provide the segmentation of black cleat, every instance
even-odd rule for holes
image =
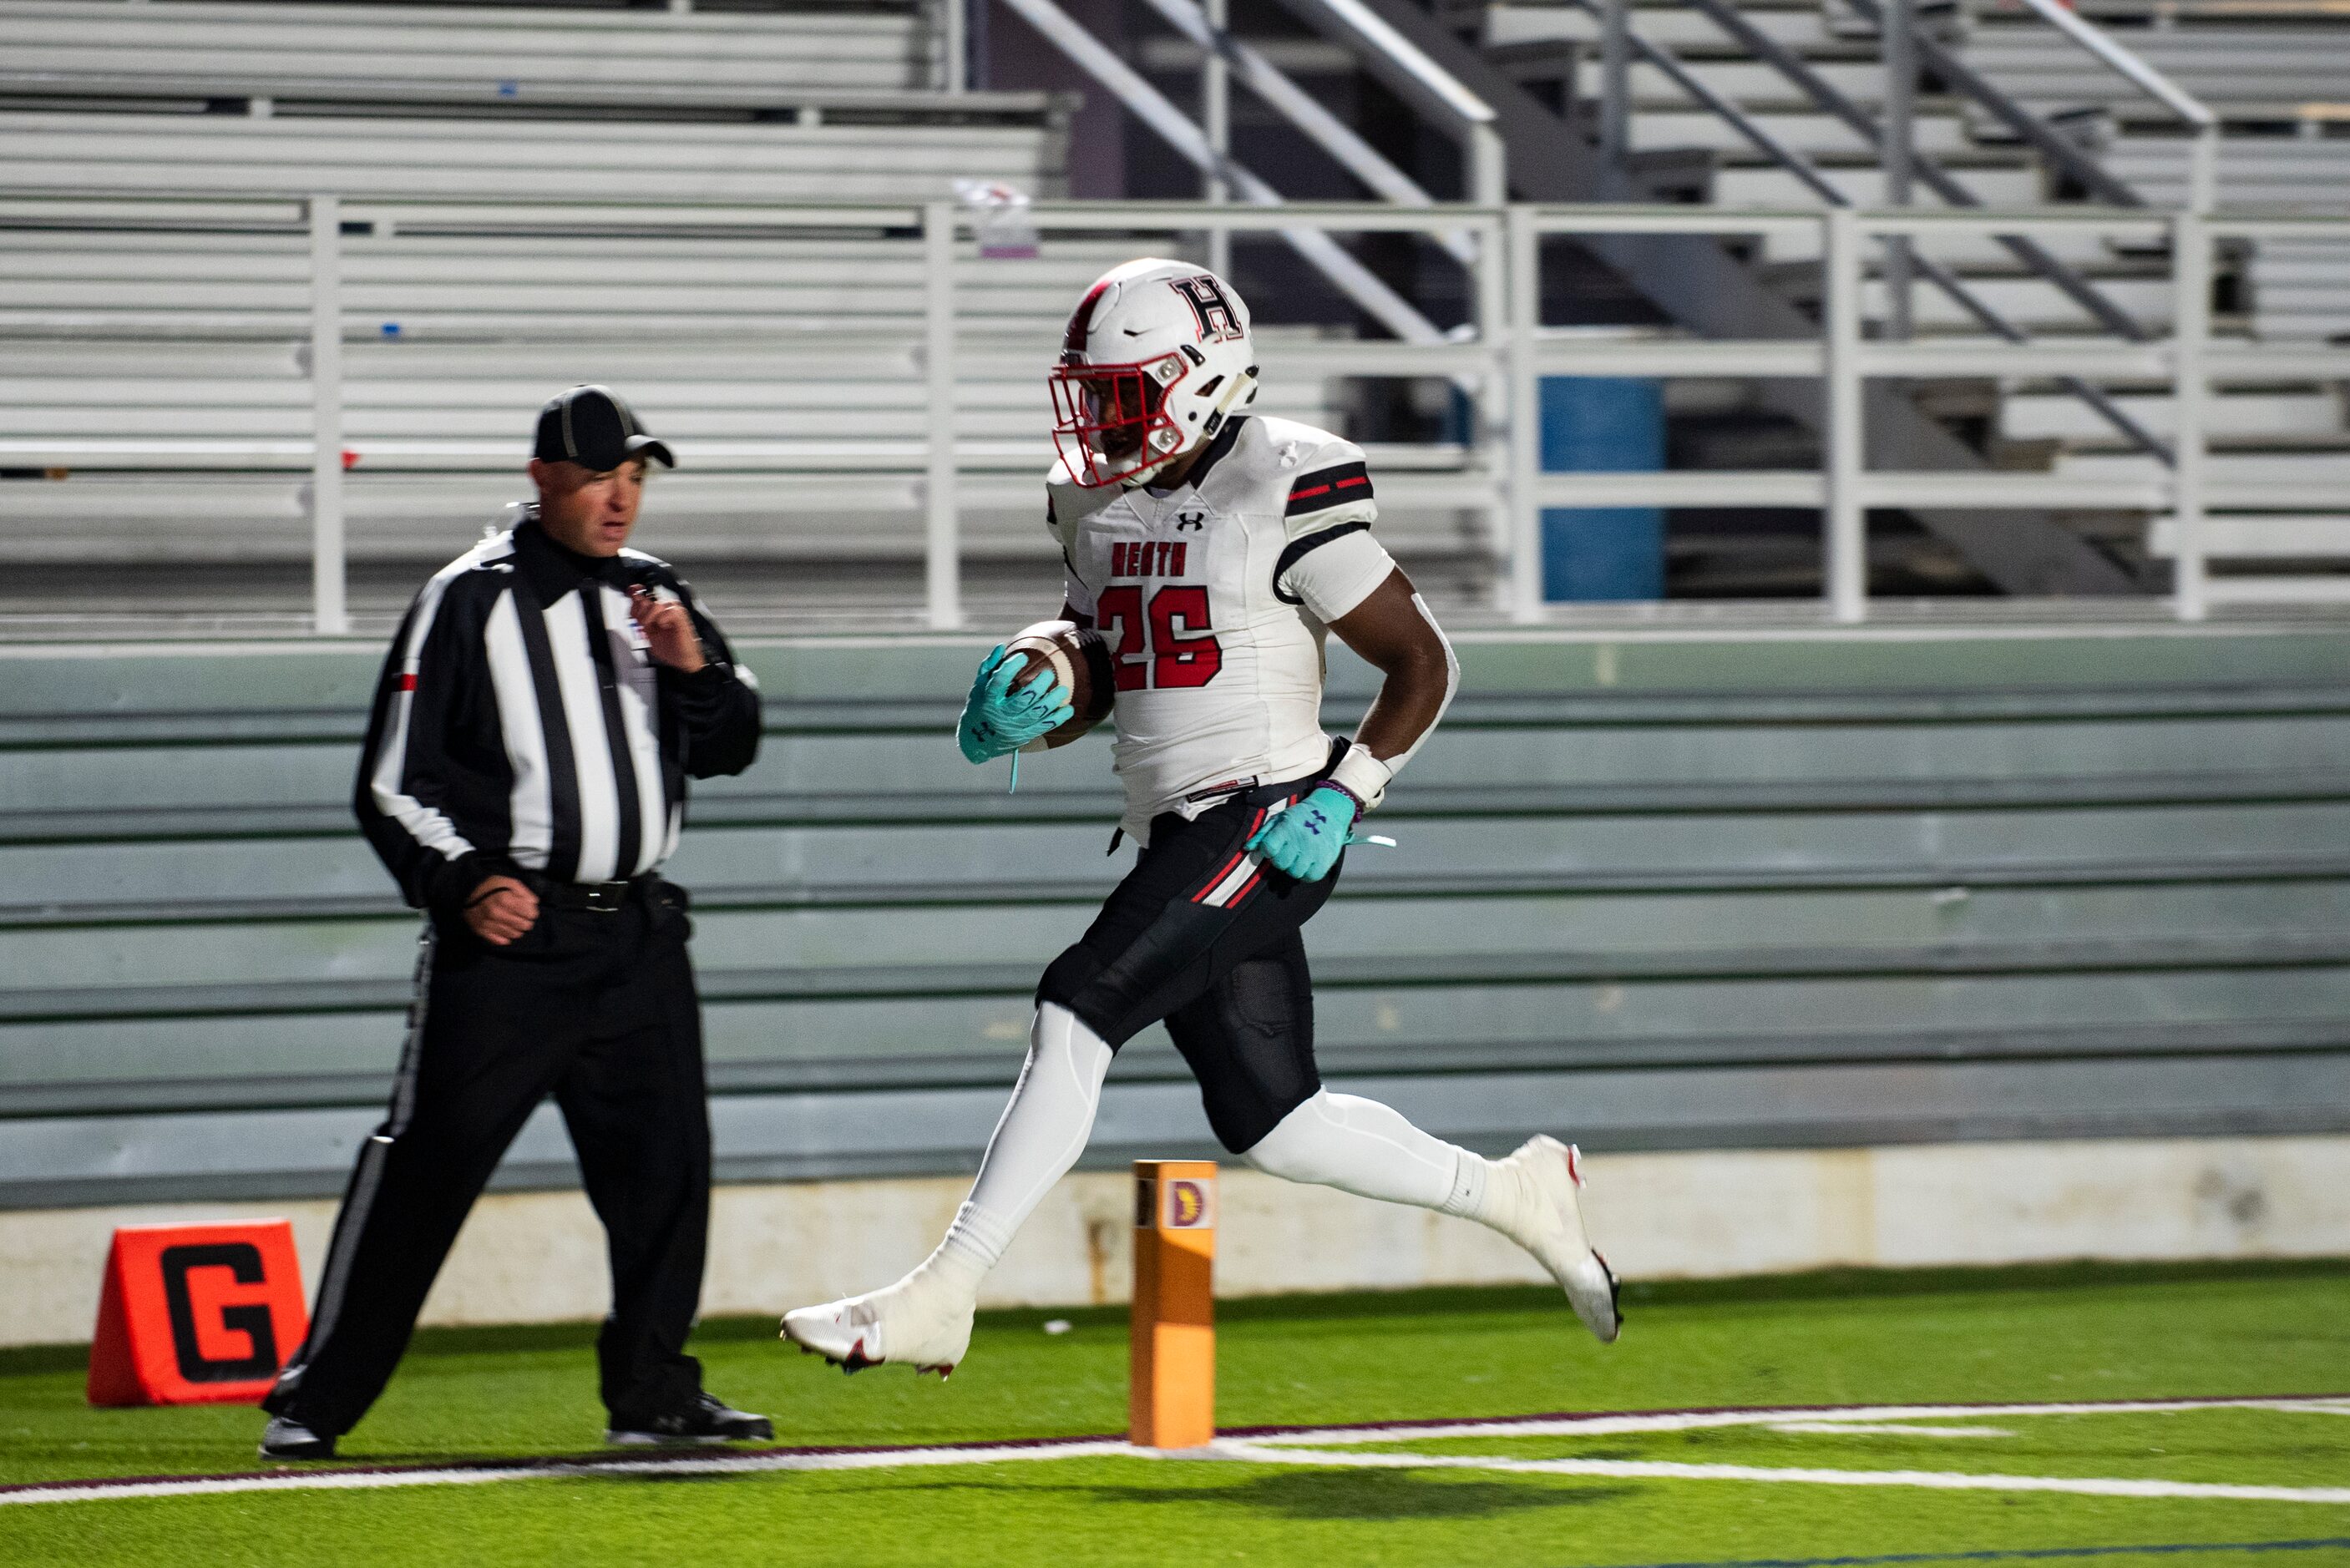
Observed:
[[[276,1416],[269,1422],[258,1449],[259,1458],[274,1460],[317,1460],[330,1459],[335,1457],[337,1438],[333,1436],[318,1434],[290,1417]]]
[[[734,1409],[704,1391],[685,1407],[660,1414],[613,1413],[605,1436],[606,1443],[616,1446],[704,1446],[733,1441],[774,1439],[773,1423],[768,1417]]]

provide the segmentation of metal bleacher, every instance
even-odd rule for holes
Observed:
[[[2350,183],[2350,14],[2319,0],[2267,0],[2258,5],[2179,0],[2089,0],[2080,8],[2138,57],[2210,108],[2223,122],[2218,181],[2226,205],[2237,209],[2338,212]],[[2012,1],[1981,6],[1966,33],[1962,57],[2027,107],[2044,115],[2094,118],[2085,132],[2105,144],[2105,165],[2153,204],[2176,205],[2188,192],[2177,127],[2166,110],[2079,50],[2052,47],[2047,28]],[[2275,340],[2321,340],[2350,331],[2350,245],[2338,241],[2265,239],[2248,248],[2241,313],[2254,337]]]
[[[548,389],[586,379],[619,384],[690,458],[659,499],[668,545],[708,558],[908,557],[918,552],[923,418],[915,358],[923,311],[919,209],[760,227],[743,213],[775,205],[938,201],[961,179],[1000,182],[1041,197],[1059,192],[1069,101],[1045,93],[950,93],[931,8],[909,3],[709,15],[568,7],[39,3],[0,6],[0,182],[16,202],[1,214],[0,541],[24,562],[297,566],[307,558],[308,254],[290,198],[472,200],[471,220],[344,225],[350,553],[358,563],[417,566],[452,555],[517,493],[522,427]],[[1127,248],[1072,241],[1043,258],[969,268],[959,318],[997,348],[968,352],[961,396],[972,462],[1025,483],[970,517],[972,550],[1049,555],[1035,527],[1034,476],[1045,462],[1040,363],[1073,295]],[[634,230],[610,213],[500,226],[519,204],[568,202],[727,205],[726,221]],[[173,199],[230,202],[174,217]]]
[[[1876,0],[1627,0],[1623,138],[1627,158],[1693,163],[1692,190],[1723,208],[1881,204],[1890,188],[1875,134],[1887,110],[1888,78]],[[2337,500],[2350,478],[2350,405],[2332,368],[2291,358],[2350,329],[2350,243],[2334,236],[2265,234],[2220,247],[2210,320],[2219,338],[2281,351],[2209,387],[2202,434],[2214,553],[2264,575],[2227,591],[2314,598],[2336,594],[2350,529]],[[1958,6],[1918,6],[1920,33],[1953,67],[1925,62],[1910,106],[1908,143],[1953,182],[1917,181],[1915,203],[2024,210],[2082,198],[2080,170],[2049,151],[2050,143],[2103,170],[2090,201],[2167,210],[2189,206],[2192,142],[2175,113],[2018,0],[1972,0]],[[2350,14],[2322,0],[2083,0],[2079,12],[2210,103],[2221,120],[2217,205],[2240,215],[2293,208],[2338,215],[2350,178],[2349,124],[2325,100],[2350,97]],[[1986,233],[1907,253],[1936,263],[1971,296],[1918,285],[1901,313],[1918,337],[1954,342],[1982,331],[1982,313],[1994,312],[2022,338],[2087,343],[2115,329],[2158,339],[2171,329],[2176,299],[2168,243],[2088,233],[2036,238],[2074,277],[2063,281]],[[2016,371],[1924,394],[1946,416],[1981,418],[2000,466],[2120,487],[2166,481],[2176,403],[2166,378],[2106,379],[2093,403],[2074,379]],[[1507,75],[1554,83],[1573,123],[1595,126],[1608,113],[1607,6],[1599,0],[1451,0],[1446,16],[1480,24],[1487,54]],[[2178,541],[2166,514],[2118,507],[2062,519],[2158,582]],[[1818,302],[1818,237],[1795,231],[1759,243],[1762,277],[1807,307]],[[1862,317],[1878,337],[1898,336],[1882,255],[1866,254]]]
[[[1045,125],[907,125],[617,121],[583,123],[549,115],[506,119],[451,112],[270,117],[26,111],[0,116],[0,154],[12,187],[78,193],[192,194],[326,191],[348,197],[461,196],[511,200],[554,196],[739,202],[917,199],[947,194],[954,176],[1005,181],[1032,191],[1056,177],[1053,131]]]
[[[701,14],[544,5],[317,5],[286,0],[16,0],[0,11],[0,88],[11,98],[193,99],[264,99],[270,106],[357,96],[494,94],[515,107],[577,101],[598,91],[736,107],[880,94],[883,101],[941,90],[947,80],[942,33],[920,0],[806,0],[773,10]]]
[[[2134,54],[2206,105],[2220,122],[2215,180],[2221,202],[2231,211],[2276,214],[2340,213],[2350,179],[2350,16],[2320,0],[2084,0],[2081,10]],[[2250,512],[2215,523],[2215,547],[2271,558],[2338,559],[2348,537],[2337,499],[2350,481],[2350,404],[2337,378],[2305,378],[2282,370],[2214,400],[2210,478],[2221,495],[2239,484],[2293,483],[2325,511],[2282,518]],[[2182,206],[2191,196],[2184,141],[2170,112],[2079,50],[2052,46],[2048,28],[2013,0],[1981,6],[1964,35],[1963,58],[2036,113],[2062,117],[2099,150],[2101,164],[2151,205]],[[2281,348],[2342,341],[2350,332],[2350,239],[2291,232],[2288,226],[2236,245],[2235,285],[2222,308],[2248,340]],[[2011,439],[2061,442],[2060,471],[2123,481],[2149,472],[2149,459],[2097,438],[2059,398],[2028,393],[2002,400],[2001,427]],[[2168,422],[2164,398],[2126,387],[2116,397],[2157,431]],[[2158,555],[2168,548],[2168,528],[2158,520],[2148,537]]]
[[[868,215],[858,232],[722,235],[437,234],[408,227],[344,235],[347,498],[355,558],[421,562],[455,553],[515,493],[528,414],[548,389],[590,379],[624,388],[650,425],[681,445],[685,465],[660,480],[657,515],[681,555],[911,554],[920,548],[910,487],[922,464],[924,416],[914,358],[925,306],[920,241],[874,229]],[[236,234],[0,233],[0,273],[14,297],[0,327],[17,335],[5,387],[7,462],[71,470],[68,483],[21,484],[5,524],[9,546],[33,559],[88,558],[99,545],[151,560],[302,560],[308,551],[308,254],[295,224]],[[1010,337],[1034,328],[1031,351],[967,356],[960,401],[971,454],[1024,480],[1016,505],[973,512],[973,549],[1029,543],[1047,417],[1039,366],[1069,297],[1125,253],[1107,244],[1066,244],[1041,259],[966,266],[962,324]],[[169,491],[170,526],[137,525]]]
[[[926,273],[917,210],[855,206],[792,215],[728,208],[729,234],[677,223],[588,235],[508,207],[470,216],[350,205],[342,240],[344,498],[351,559],[385,585],[365,607],[370,626],[396,609],[421,571],[458,552],[525,488],[519,472],[529,411],[553,389],[588,379],[616,384],[681,452],[681,468],[657,480],[647,542],[691,564],[912,563],[920,558],[929,412],[920,395]],[[24,475],[0,491],[0,543],[24,564],[300,566],[310,553],[309,253],[296,203],[254,203],[241,225],[213,210],[205,227],[0,227],[0,333],[11,340],[0,389],[0,464]],[[955,311],[962,553],[975,562],[1026,563],[1045,594],[1058,561],[1037,519],[1049,422],[1042,371],[1069,303],[1097,273],[1162,240],[1070,236],[1027,258],[986,258],[961,244]],[[1461,550],[1456,476],[1417,472],[1397,453],[1390,532],[1400,550]],[[908,607],[894,579],[798,608],[858,625]],[[1325,417],[1320,381],[1274,376],[1263,411]],[[1275,370],[1282,343],[1312,336],[1266,332]]]
[[[2085,0],[2075,8],[2126,44],[2131,52],[2234,125],[2292,124],[2307,109],[2339,103],[2350,91],[2343,54],[2350,35],[2340,10],[2319,0],[2281,0],[2255,5],[2171,0]],[[2166,128],[2170,122],[2159,105],[2131,89],[2107,68],[2077,49],[2051,47],[2051,33],[2015,0],[1994,0],[1973,10],[1964,41],[1964,57],[2026,106],[2046,115],[2095,108],[2128,125]]]
[[[1049,94],[948,91],[941,39],[922,0],[714,15],[529,5],[335,5],[28,0],[0,9],[0,151],[9,188],[83,193],[308,193],[741,201],[886,200],[945,196],[956,176],[1005,180],[1036,194],[1057,193],[1068,103]]]
[[[2251,247],[2245,264],[2250,327],[2263,340],[2329,342],[2350,337],[2350,243],[2338,238],[2266,237]],[[2230,200],[2246,207],[2282,211],[2338,212],[2350,187],[2350,135],[2301,136],[2230,136],[2220,143],[2220,179]],[[2157,202],[2174,201],[2180,190],[2175,159],[2149,140],[2124,137],[2107,156],[2107,163]],[[2345,26],[2334,47],[2345,95],[2350,95],[2350,26]]]
[[[905,586],[886,566],[920,556],[928,411],[920,397],[925,266],[918,206],[974,179],[1049,198],[1061,192],[1069,99],[1051,94],[946,91],[935,26],[915,3],[712,15],[565,7],[42,3],[0,8],[0,545],[23,563],[299,567],[309,558],[308,246],[293,197],[341,197],[347,517],[365,624],[394,612],[413,571],[456,553],[518,493],[523,426],[549,389],[587,379],[619,385],[686,459],[656,493],[660,549],[764,583],[791,564],[863,562],[874,580],[795,594],[794,611],[866,624],[905,611]],[[1049,419],[1040,372],[1073,299],[1101,270],[1182,236],[1057,235],[1036,257],[984,259],[964,242],[955,307],[962,550],[979,566],[1048,577],[1054,555],[1036,520]],[[1422,480],[1397,452],[1389,527],[1399,549],[1488,566],[1476,509],[1450,493],[1456,454]],[[1262,410],[1336,420],[1322,381],[1274,375]]]
[[[1310,931],[1325,1071],[1444,1133],[1495,1151],[1543,1128],[1609,1148],[1884,1143],[1923,1139],[2339,1130],[2350,1125],[2350,774],[2343,766],[2350,637],[2336,629],[2111,628],[2101,633],[1490,636],[1463,639],[1464,694],[1382,819],[1400,847],[1356,850],[1336,898]],[[0,1205],[332,1194],[377,1116],[397,1053],[418,927],[349,824],[346,801],[377,649],[319,643],[0,651]],[[700,787],[674,875],[693,888],[722,1177],[733,1180],[970,1168],[1022,1059],[1033,981],[1125,861],[1104,858],[1116,787],[1097,742],[1036,763],[1007,796],[1002,769],[966,766],[946,737],[976,645],[944,638],[764,642],[743,649],[768,695],[766,750],[751,774]],[[1090,1158],[1101,1163],[1209,1144],[1182,1065],[1155,1030],[1121,1054]],[[545,1116],[525,1132],[500,1180],[538,1187],[574,1179],[560,1127]],[[1346,659],[1334,667],[1333,723],[1360,710],[1368,672]]]

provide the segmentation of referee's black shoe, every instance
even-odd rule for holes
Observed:
[[[316,1432],[294,1418],[285,1416],[275,1416],[269,1422],[258,1449],[259,1458],[276,1460],[311,1460],[334,1459],[336,1452],[336,1437]]]
[[[733,1409],[712,1395],[703,1391],[685,1406],[662,1413],[613,1412],[604,1438],[608,1444],[618,1446],[679,1446],[711,1445],[741,1440],[773,1440],[775,1429],[769,1417]]]

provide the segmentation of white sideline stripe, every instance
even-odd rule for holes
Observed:
[[[1185,1460],[1242,1460],[1297,1466],[1476,1469],[1528,1473],[2080,1493],[2093,1495],[2350,1503],[2350,1488],[2293,1488],[2121,1480],[1686,1464],[1664,1461],[1523,1460],[1481,1456],[1331,1453],[1332,1447],[1403,1440],[1611,1434],[1803,1422],[1827,1430],[1865,1431],[1887,1421],[2012,1416],[2158,1413],[2235,1408],[2350,1415],[2350,1405],[2335,1395],[2199,1400],[1774,1408],[1510,1419],[1468,1423],[1315,1428],[1217,1439],[1209,1449],[1169,1452],[1138,1448],[1116,1438],[823,1452],[716,1453],[702,1457],[406,1469],[325,1471],[57,1483],[0,1492],[0,1506],[251,1492],[380,1489],[616,1475],[719,1475],[962,1466],[1022,1460],[1114,1457]]]
[[[1121,1438],[1049,1445],[919,1449],[822,1453],[732,1454],[702,1459],[677,1459],[428,1469],[300,1473],[129,1481],[119,1484],[49,1486],[0,1495],[0,1505],[297,1490],[365,1490],[604,1476],[728,1474],[930,1467],[1123,1455],[1141,1453]]]
[[[1423,1423],[1269,1434],[1250,1440],[1277,1442],[1286,1447],[1342,1446],[1378,1442],[1495,1437],[1595,1436],[1805,1422],[1909,1421],[2018,1416],[2164,1413],[2218,1408],[2343,1412],[2344,1403],[2338,1396],[2286,1397],[2234,1399],[2085,1402],[1996,1405],[1926,1405],[1834,1407],[1783,1407],[1508,1419],[1470,1423]]]
[[[1497,1472],[1634,1479],[1711,1480],[1753,1482],[2056,1493],[2121,1497],[2350,1504],[2350,1488],[2306,1488],[2092,1478],[2066,1478],[1905,1470],[1865,1470],[1598,1459],[1521,1460],[1471,1456],[1343,1453],[1315,1449],[1288,1449],[1259,1442],[1220,1438],[1214,1449],[1219,1458],[1243,1461],[1331,1468],[1452,1469]]]

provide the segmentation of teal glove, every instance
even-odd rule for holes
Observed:
[[[957,742],[966,759],[976,764],[1015,751],[1050,732],[1072,717],[1072,691],[1048,675],[1038,675],[1014,691],[1012,682],[1022,667],[1000,645],[981,663],[957,726]]]
[[[1339,788],[1323,784],[1296,804],[1274,815],[1249,839],[1243,847],[1259,850],[1266,862],[1301,882],[1315,882],[1327,877],[1349,842],[1359,808],[1352,796]]]

